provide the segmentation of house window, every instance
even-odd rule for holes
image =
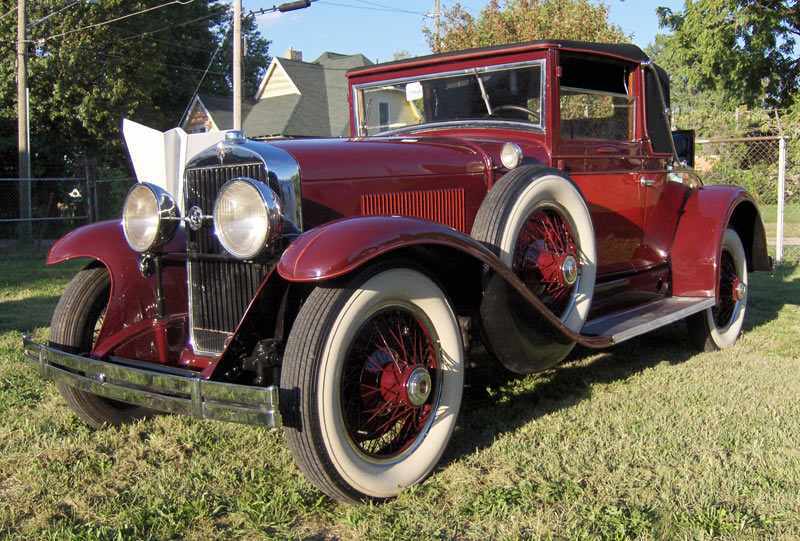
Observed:
[[[381,131],[385,130],[389,127],[390,119],[389,102],[379,102],[379,123]]]

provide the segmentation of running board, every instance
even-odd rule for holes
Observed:
[[[713,297],[668,297],[663,299],[587,321],[581,332],[582,335],[611,338],[614,343],[620,343],[658,328],[680,320],[714,306],[716,302]]]

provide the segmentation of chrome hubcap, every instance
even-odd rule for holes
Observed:
[[[567,255],[562,263],[561,268],[562,275],[564,282],[568,285],[572,285],[576,283],[578,276],[578,263],[575,257],[571,255]]]
[[[416,367],[409,375],[406,384],[406,392],[409,402],[416,407],[420,406],[426,402],[430,394],[432,387],[432,380],[428,370],[422,367]]]
[[[746,295],[746,285],[741,281],[737,281],[733,289],[733,297],[736,302],[740,301],[744,299]]]

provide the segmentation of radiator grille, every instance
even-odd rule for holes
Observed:
[[[464,189],[442,189],[440,190],[425,190],[378,194],[367,194],[361,196],[361,209],[362,215],[395,215],[415,217],[447,225],[463,232],[465,231]]]
[[[270,268],[266,265],[242,262],[228,257],[213,233],[213,225],[207,221],[199,231],[187,230],[189,258],[189,291],[191,307],[191,324],[194,350],[198,353],[219,354],[225,349],[226,341],[235,329],[248,305],[253,298],[262,279]],[[226,181],[238,177],[247,177],[266,181],[266,171],[261,163],[191,169],[186,171],[185,192],[185,209],[199,206],[206,215],[210,215],[219,190]]]

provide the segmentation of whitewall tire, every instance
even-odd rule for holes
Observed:
[[[719,299],[717,305],[691,317],[687,321],[690,336],[694,345],[702,351],[714,351],[728,348],[734,345],[740,336],[746,315],[749,290],[747,259],[746,252],[739,236],[733,229],[726,229],[722,240],[718,286]]]
[[[497,255],[565,326],[577,333],[581,331],[589,315],[595,285],[597,265],[596,242],[591,216],[585,200],[576,186],[563,172],[537,165],[518,167],[508,173],[493,187],[481,206],[472,229],[472,236],[494,250]],[[541,316],[528,307],[521,306],[516,296],[494,276],[489,276],[481,309],[481,321],[488,347],[508,369],[518,373],[536,372],[551,367],[565,357],[575,344],[568,342],[555,343],[549,326],[540,324]]]
[[[288,444],[300,469],[324,492],[337,500],[350,502],[394,497],[407,487],[423,481],[436,466],[451,437],[460,408],[464,374],[464,352],[457,320],[442,290],[426,275],[414,269],[396,267],[364,272],[342,287],[316,288],[305,301],[293,325],[284,356],[281,379]]]

